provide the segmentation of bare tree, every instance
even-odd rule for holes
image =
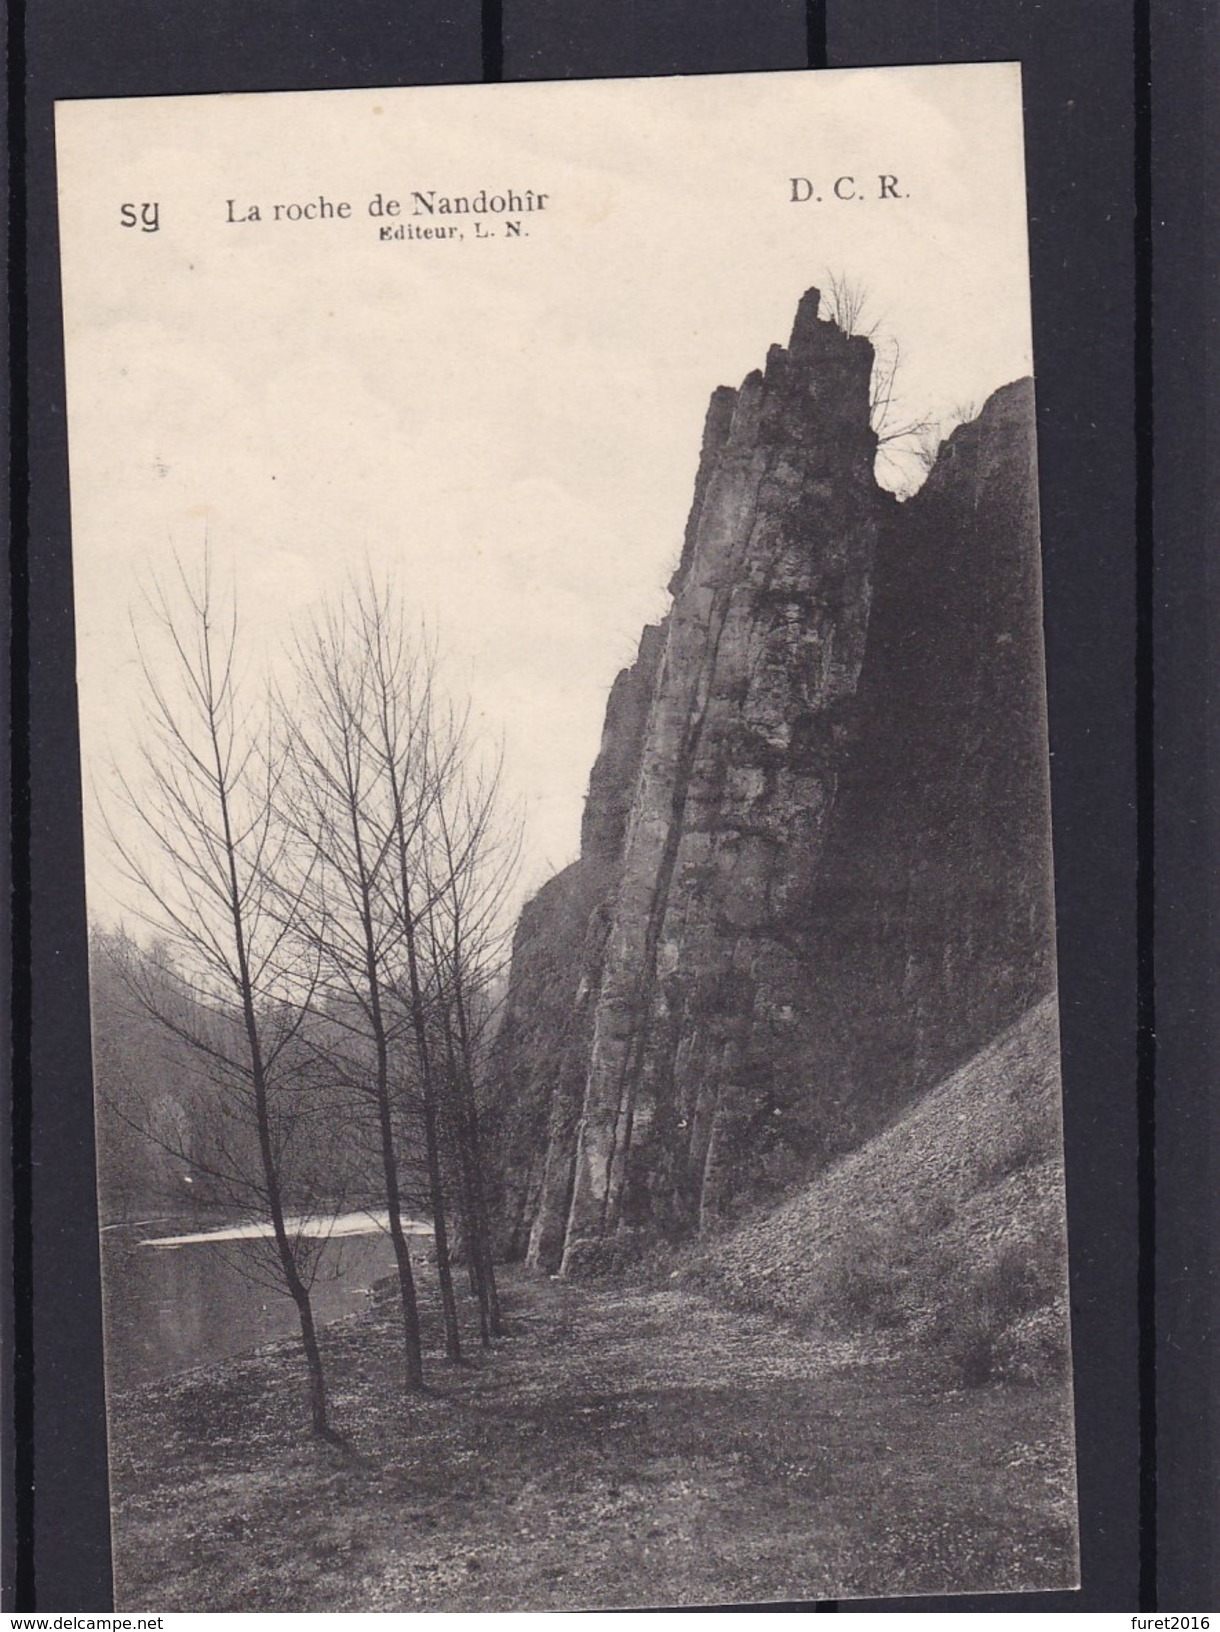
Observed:
[[[498,770],[484,775],[463,714],[443,703],[437,692],[435,651],[426,637],[410,638],[402,607],[391,587],[364,578],[297,643],[298,684],[287,756],[295,771],[285,784],[289,824],[309,851],[300,864],[309,881],[299,890],[298,929],[326,966],[325,984],[372,1042],[371,1093],[378,1108],[384,1174],[408,1331],[417,1330],[401,1211],[402,1173],[422,1169],[432,1224],[447,1358],[461,1361],[461,1336],[452,1269],[454,1208],[485,1343],[502,1327],[492,1260],[477,1106],[481,1019],[493,960],[503,951],[506,893],[519,842],[501,820]]]
[[[454,1209],[485,1344],[503,1330],[492,1260],[478,1109],[481,1039],[496,960],[502,958],[507,927],[505,904],[520,838],[501,810],[498,766],[487,767],[474,747],[466,715],[440,699],[434,648],[426,637],[410,638],[403,609],[393,589],[365,575],[298,645],[299,700],[293,705],[291,825],[310,847],[299,916],[338,988],[374,1041],[373,1093],[378,1103],[392,1234],[396,1228],[398,1177],[405,1166],[422,1167],[434,1233],[438,1285],[448,1359],[461,1359],[461,1337],[452,1270]],[[406,1153],[395,1150],[395,1127],[408,1130]],[[397,1121],[389,1113],[390,1096],[397,1096]]]
[[[823,280],[826,286],[822,296],[822,302],[827,315],[844,334],[872,338],[879,324],[868,315],[870,292],[862,280],[840,271],[828,271]]]
[[[444,732],[434,732],[433,812],[427,853],[428,885],[426,889],[428,942],[435,981],[435,1002],[449,1087],[451,1138],[459,1179],[463,1225],[471,1288],[479,1303],[481,1336],[485,1345],[504,1332],[494,1270],[478,1100],[478,1081],[486,1059],[485,1034],[491,1012],[490,985],[503,968],[507,950],[506,900],[517,868],[521,830],[503,811],[499,760],[481,765],[470,741],[467,719],[449,716]]]
[[[392,990],[392,963],[398,959],[401,939],[395,915],[384,910],[394,861],[394,812],[380,757],[372,750],[376,699],[367,652],[340,610],[325,611],[297,646],[297,695],[287,710],[285,754],[293,773],[280,790],[287,818],[303,853],[293,933],[315,949],[323,967],[331,1019],[345,1041],[341,1052],[328,1051],[350,1088],[370,1099],[374,1109],[390,1237],[394,1252],[403,1323],[408,1391],[423,1388],[424,1374],[418,1300],[403,1213],[403,1184],[393,1059],[403,1043],[403,1016]],[[395,748],[407,760],[415,753],[419,721],[408,718]],[[445,1310],[451,1351],[457,1347],[456,1312]]]
[[[370,579],[320,615],[296,643],[295,694],[247,711],[238,698],[236,608],[218,614],[206,564],[199,586],[178,569],[178,608],[157,588],[151,606],[172,661],[172,681],[142,648],[150,719],[140,778],[120,784],[152,857],[110,824],[145,920],[171,939],[175,959],[172,979],[141,956],[118,956],[128,990],[168,1033],[204,1060],[216,1093],[202,1124],[166,1131],[146,1117],[149,1135],[247,1217],[269,1220],[270,1270],[299,1311],[315,1430],[328,1433],[325,1388],[310,1298],[326,1211],[360,1179],[351,1136],[326,1138],[338,1120],[366,1130],[378,1155],[402,1307],[408,1390],[424,1384],[420,1305],[408,1244],[410,1196],[423,1200],[431,1217],[447,1357],[462,1359],[449,1227],[457,1215],[484,1343],[502,1331],[491,1251],[478,1108],[489,985],[506,930],[504,904],[518,842],[501,827],[498,767],[485,771],[462,714],[438,702],[432,646],[407,636],[401,605]]]
[[[453,1281],[440,1137],[439,1083],[429,1031],[424,972],[419,941],[419,914],[429,903],[419,901],[419,852],[426,849],[426,833],[438,796],[434,734],[434,659],[430,650],[421,653],[408,643],[401,618],[391,617],[392,590],[379,591],[369,579],[353,597],[355,616],[372,683],[374,727],[371,742],[389,793],[393,916],[405,956],[405,990],[401,972],[395,988],[409,1011],[423,1114],[426,1159],[433,1216],[436,1257],[448,1359],[457,1364],[462,1356]]]
[[[864,282],[843,272],[827,272],[823,300],[826,315],[846,334],[868,338],[874,345],[874,362],[870,385],[870,425],[877,438],[878,467],[887,467],[898,494],[904,496],[915,488],[930,467],[926,456],[930,439],[939,448],[939,425],[927,412],[912,413],[904,404],[901,388],[902,360],[900,341],[883,331],[882,320],[870,311],[871,294]]]
[[[304,1128],[309,1116],[308,1095],[292,1056],[316,989],[317,966],[294,960],[285,934],[280,867],[287,838],[278,817],[278,773],[267,743],[267,719],[246,707],[238,685],[239,629],[235,597],[217,604],[207,555],[194,581],[178,562],[172,590],[157,582],[148,597],[148,626],[157,638],[151,646],[136,633],[146,695],[139,773],[115,778],[125,817],[108,812],[108,829],[129,881],[135,887],[134,912],[174,949],[178,983],[150,979],[147,961],[128,957],[117,964],[136,1003],[199,1059],[216,1089],[209,1151],[196,1154],[228,1197],[270,1225],[270,1271],[296,1307],[308,1379],[312,1428],[321,1437],[333,1437],[311,1297],[320,1234],[315,1209],[324,1199]]]

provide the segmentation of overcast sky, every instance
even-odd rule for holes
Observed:
[[[530,891],[577,854],[581,807],[611,681],[666,603],[664,586],[679,552],[709,393],[761,364],[769,343],[786,340],[800,293],[836,268],[866,284],[874,317],[902,343],[904,408],[943,413],[1031,370],[1019,75],[1011,64],[670,79],[135,100],[60,105],[59,139],[81,726],[86,782],[107,757],[128,755],[142,708],[128,608],[171,549],[193,558],[207,535],[219,574],[236,576],[247,634],[273,662],[292,625],[364,558],[395,571],[413,606],[439,633],[451,687],[468,694],[487,733],[504,739],[509,786],[527,816],[522,891]],[[375,193],[402,201],[401,223],[437,225],[411,213],[413,190],[469,196],[545,192],[544,210],[521,216],[522,236],[478,239],[467,215],[460,240],[382,240],[367,207]],[[91,908],[105,920],[116,916],[114,869],[87,810]],[[273,221],[273,207],[319,200],[351,205],[348,219]],[[808,177],[823,202],[791,203],[792,177]],[[156,202],[158,231],[143,231],[138,206]],[[880,199],[880,175],[896,175],[899,198]],[[122,226],[122,204],[137,206],[137,226]]]

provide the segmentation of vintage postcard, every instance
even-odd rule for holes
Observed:
[[[1078,1580],[1070,1351],[1020,73],[1003,65],[61,103],[57,122],[116,1595],[123,1610],[561,1610],[1065,1588]]]

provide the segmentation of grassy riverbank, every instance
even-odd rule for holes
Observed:
[[[878,1340],[820,1338],[686,1291],[575,1285],[523,1277],[505,1279],[512,1338],[459,1372],[432,1363],[433,1392],[407,1406],[397,1389],[398,1345],[392,1320],[366,1315],[328,1328],[324,1343],[342,1446],[315,1445],[303,1432],[297,1348],[285,1341],[121,1396],[112,1403],[117,1599],[124,1610],[483,1609],[653,1605],[987,1588],[1072,1582],[1071,1489],[1061,1390],[1011,1384],[947,1391]]]

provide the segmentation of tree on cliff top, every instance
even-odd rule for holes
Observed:
[[[824,313],[846,334],[868,338],[874,345],[874,363],[870,387],[870,424],[877,438],[877,472],[879,481],[884,471],[890,477],[886,484],[901,498],[909,497],[918,487],[934,462],[941,439],[939,420],[927,412],[913,414],[904,406],[901,389],[902,357],[900,341],[882,330],[882,320],[870,311],[871,292],[862,280],[841,272],[827,272],[822,302]]]

